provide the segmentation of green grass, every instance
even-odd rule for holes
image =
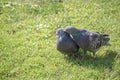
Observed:
[[[0,0],[0,80],[119,80],[120,78],[120,1],[118,0]],[[58,28],[63,27],[70,26],[68,25],[72,25],[79,28],[84,28],[93,31],[97,31],[101,33],[104,33],[109,34],[111,39],[110,42],[113,45],[110,47],[102,47],[96,54],[96,59],[94,60],[91,59],[91,53],[89,52],[85,60],[69,58],[70,57],[64,58],[64,56],[60,52],[56,50],[56,45],[57,37],[55,33]],[[82,52],[80,51],[80,55],[82,55]]]

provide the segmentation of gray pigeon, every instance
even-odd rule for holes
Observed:
[[[69,54],[69,55],[74,54],[78,51],[79,47],[78,46],[67,32],[65,32],[63,28],[61,28],[57,31],[58,39],[56,47],[58,51]]]
[[[77,44],[79,47],[80,49],[81,47],[84,51],[83,59],[85,56],[87,51],[93,52],[93,57],[95,56],[96,50],[97,52],[100,48],[101,47],[107,45],[111,45],[107,42],[109,42],[110,38],[107,37],[109,36],[105,34],[101,34],[98,32],[91,32],[87,30],[83,29],[78,29],[74,27],[70,26],[66,28],[65,31],[71,35],[73,39]]]

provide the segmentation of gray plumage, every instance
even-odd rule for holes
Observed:
[[[66,28],[65,31],[71,35],[73,39],[77,44],[79,47],[80,49],[81,47],[84,51],[84,53],[85,55],[87,51],[93,52],[93,55],[95,55],[96,51],[97,51],[101,48],[100,47],[107,45],[111,45],[107,42],[109,42],[110,38],[107,37],[109,36],[105,34],[101,34],[98,32],[91,32],[87,30],[83,29],[78,29],[74,27],[70,26]]]
[[[68,54],[69,52],[69,54],[77,52],[79,48],[78,46],[67,32],[66,32],[61,28],[57,31],[58,39],[56,47],[58,51],[63,52]]]

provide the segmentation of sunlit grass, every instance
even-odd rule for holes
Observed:
[[[120,44],[120,1],[118,0],[1,0],[0,3],[0,80],[22,80],[20,79],[27,80],[63,80],[119,80],[120,78],[120,48],[119,50]],[[91,59],[91,54],[89,51],[85,60],[69,58],[69,57],[65,58],[60,52],[56,50],[56,45],[57,37],[55,33],[58,28],[63,27],[70,26],[68,25],[72,25],[79,28],[84,28],[92,31],[96,31],[101,33],[105,33],[110,35],[110,43],[113,45],[109,47],[103,47],[98,51],[96,55],[96,59],[94,60]],[[82,51],[79,51],[79,54],[82,55]]]

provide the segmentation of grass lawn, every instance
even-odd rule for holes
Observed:
[[[0,80],[120,80],[120,0],[0,0]],[[65,58],[63,54],[56,50],[56,40],[57,42],[56,30],[61,27],[65,28],[64,27],[72,25],[78,28],[84,28],[93,31],[97,31],[101,33],[105,33],[110,35],[110,43],[113,45],[109,47],[102,47],[96,54],[96,60],[91,59],[91,54],[92,53],[88,52],[86,59],[82,60],[80,58],[74,59],[69,57]],[[82,55],[82,51],[79,51],[79,54]]]

